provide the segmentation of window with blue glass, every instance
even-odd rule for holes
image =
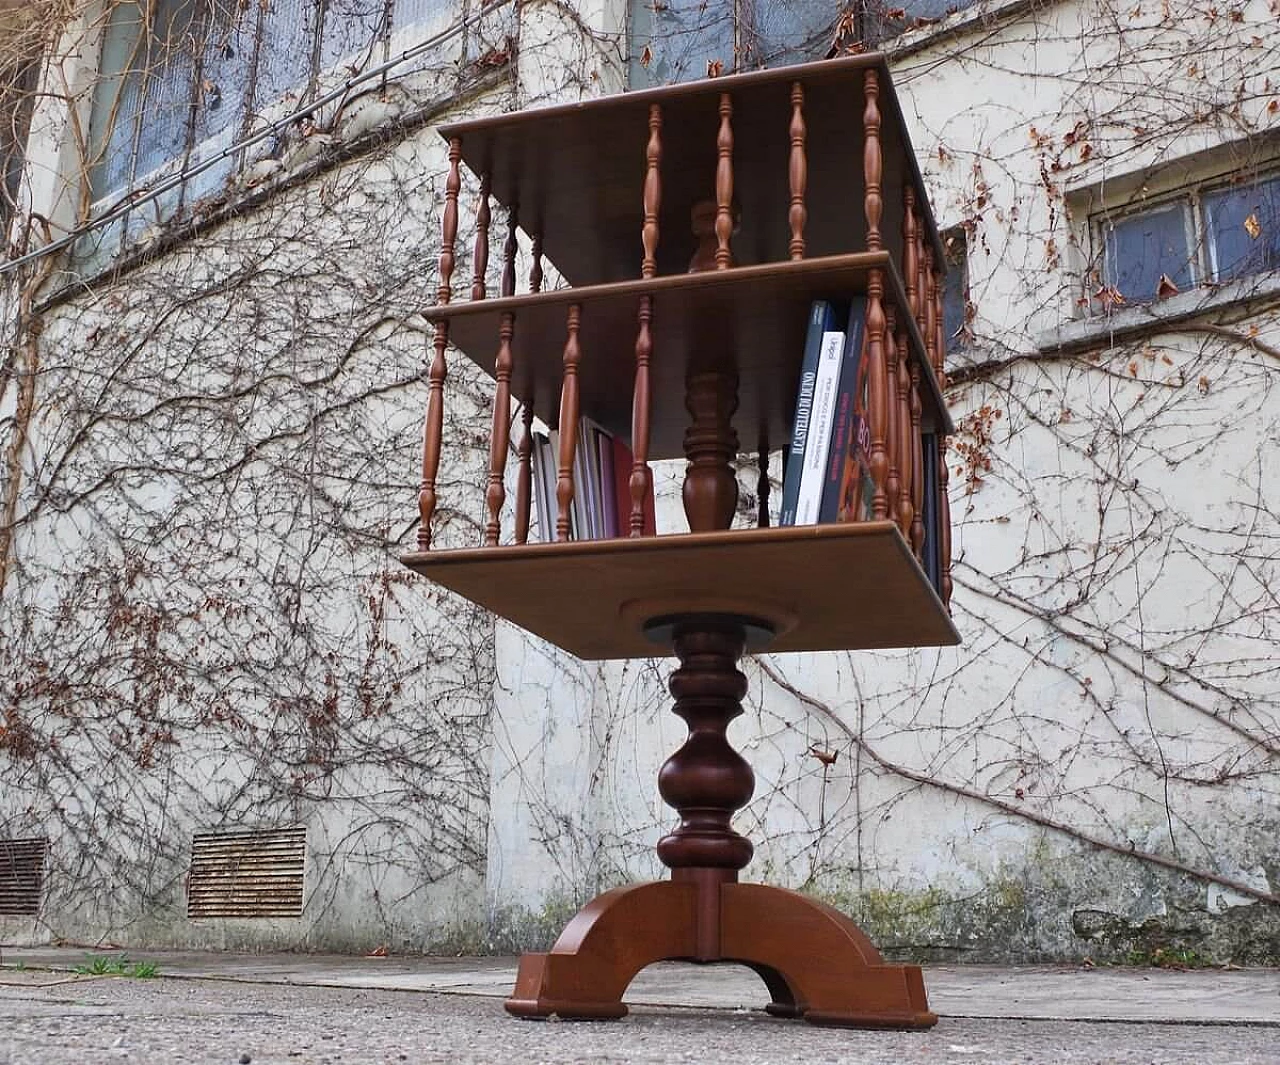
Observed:
[[[1146,302],[1156,298],[1164,277],[1180,290],[1192,287],[1197,281],[1193,252],[1195,245],[1191,232],[1191,215],[1189,202],[1177,201],[1170,204],[1132,215],[1108,224],[1105,235],[1106,271],[1108,283],[1131,302]]]
[[[1210,268],[1214,280],[1221,282],[1280,268],[1280,173],[1263,180],[1218,189],[1204,196],[1205,221],[1211,256]]]
[[[389,58],[392,38],[401,31],[411,31],[417,39],[462,22],[483,7],[497,6],[493,0],[321,0],[121,0],[111,7],[104,31],[90,122],[93,162],[89,180],[94,200],[114,199],[211,152],[223,150],[268,115],[286,113],[314,97],[322,75],[342,80]],[[231,159],[203,184],[212,186],[228,176],[236,161]]]
[[[870,0],[857,6],[830,0],[630,0],[630,87],[641,88],[707,77],[709,73],[726,73],[821,59],[830,53],[874,48],[888,39],[917,26],[933,22],[974,4],[977,0],[904,0],[895,4]]]
[[[1104,220],[1100,226],[1104,282],[1130,303],[1146,303],[1204,284],[1221,284],[1280,269],[1280,173],[1271,172],[1193,188],[1156,206]]]

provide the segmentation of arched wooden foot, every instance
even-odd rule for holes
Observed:
[[[928,1009],[922,974],[917,965],[887,965],[873,944],[850,919],[830,906],[786,889],[756,884],[726,883],[721,886],[721,948],[723,959],[745,963],[763,977],[774,999],[767,1011],[778,1016],[802,1015],[807,1022],[818,1025],[876,1028],[928,1028],[937,1023],[937,1016]]]
[[[555,1014],[568,1019],[608,1019],[626,1016],[627,1008],[620,999],[634,976],[647,965],[663,959],[693,959],[697,954],[696,938],[698,890],[694,883],[662,881],[618,888],[598,896],[570,921],[549,953],[522,955],[513,996],[505,1004],[508,1012],[521,1017],[542,1018]]]

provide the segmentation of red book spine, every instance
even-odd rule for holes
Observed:
[[[630,475],[634,459],[631,449],[621,440],[615,437],[613,441],[613,456],[615,499],[619,536],[630,536],[631,497],[630,490]],[[655,507],[653,483],[651,476],[648,492],[644,501],[643,514],[644,518],[643,535],[656,535]]]

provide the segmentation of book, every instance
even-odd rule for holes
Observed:
[[[581,418],[575,431],[576,445],[573,467],[574,498],[570,508],[570,539],[577,540],[622,537],[630,536],[631,498],[629,485],[633,458],[629,447],[589,419]],[[553,429],[547,435],[536,431],[532,438],[531,467],[534,502],[537,508],[538,538],[543,542],[555,542],[559,506],[556,492],[558,483],[560,432]],[[655,535],[656,529],[653,484],[650,478],[649,491],[644,504],[643,535]]]
[[[942,568],[939,527],[939,465],[938,438],[935,432],[921,432],[921,441],[923,484],[923,513],[922,517],[925,533],[922,549],[922,562],[926,575],[940,598],[943,594],[942,583]]]
[[[615,440],[602,430],[597,430],[595,436],[601,485],[603,490],[602,506],[603,536],[607,538],[617,538],[620,534],[619,516],[616,501],[616,475],[614,459],[615,451]],[[625,472],[629,478],[630,468]]]
[[[573,465],[573,481],[574,487],[573,508],[576,528],[575,539],[597,539],[601,536],[598,501],[599,489],[598,460],[593,460],[594,449],[592,445],[590,424],[580,417],[576,431],[576,442]]]
[[[844,345],[844,331],[831,330],[823,332],[807,436],[793,525],[817,524],[827,466]]]
[[[532,492],[537,524],[538,538],[543,542],[552,542],[555,538],[555,528],[546,490],[547,486],[544,464],[550,448],[549,438],[544,433],[534,432],[531,436],[531,453],[530,457]]]
[[[870,474],[869,461],[871,442],[868,422],[862,412],[855,412],[848,452],[845,459],[835,520],[842,522],[870,520],[873,512],[874,482]]]
[[[818,300],[811,305],[790,441],[783,457],[785,470],[779,525],[794,525],[803,466],[804,455],[807,443],[823,335],[835,322],[834,310],[828,301]]]
[[[850,302],[835,410],[835,414],[818,519],[822,523],[837,521],[840,512],[847,464],[857,457],[850,445],[855,442],[854,424],[856,418],[861,418],[863,430],[867,427],[866,403],[868,362],[865,357],[866,335],[865,326],[866,298],[859,296]]]
[[[634,456],[628,445],[619,439],[613,437],[615,485],[615,504],[619,537],[629,537],[632,502],[630,488],[630,479]],[[656,527],[653,478],[649,478],[648,492],[643,507],[643,535],[656,535]]]

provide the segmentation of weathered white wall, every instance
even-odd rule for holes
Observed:
[[[13,709],[0,736],[0,835],[52,834],[55,870],[42,924],[0,923],[0,938],[19,934],[159,944],[504,949],[546,941],[572,909],[605,885],[661,874],[651,846],[675,821],[656,794],[656,768],[683,740],[664,685],[673,661],[583,664],[401,572],[393,555],[411,542],[426,332],[416,311],[433,300],[444,159],[430,124],[320,170],[114,281],[106,278],[44,310],[38,412],[23,458],[23,505],[4,599],[0,681]],[[736,822],[758,845],[748,876],[815,890],[850,910],[885,946],[951,958],[1140,957],[1168,944],[1209,957],[1276,960],[1279,877],[1276,679],[1277,494],[1276,313],[1266,293],[1112,348],[1105,327],[1076,355],[1042,339],[1081,325],[1091,249],[1071,205],[1175,157],[1226,142],[1253,161],[1275,157],[1276,44],[1262,0],[1217,17],[1176,2],[1141,13],[1102,1],[1054,4],[999,25],[978,9],[971,31],[921,39],[894,73],[940,223],[967,227],[974,341],[954,362],[953,412],[962,430],[951,462],[959,649],[773,656],[747,660],[747,711],[730,732],[757,772],[756,796]],[[308,916],[276,925],[186,922],[180,890],[190,832],[218,824],[308,824]],[[622,87],[624,4],[522,4],[517,61],[506,74],[431,119],[589,96]],[[453,360],[440,542],[475,542],[489,414],[482,387]],[[661,528],[680,528],[679,463],[657,469]],[[467,282],[474,187],[466,187],[455,292]],[[427,67],[414,83],[422,104],[438,96],[445,70]],[[62,150],[53,116],[32,156],[52,161]],[[10,417],[17,393],[6,383],[0,417]]]

